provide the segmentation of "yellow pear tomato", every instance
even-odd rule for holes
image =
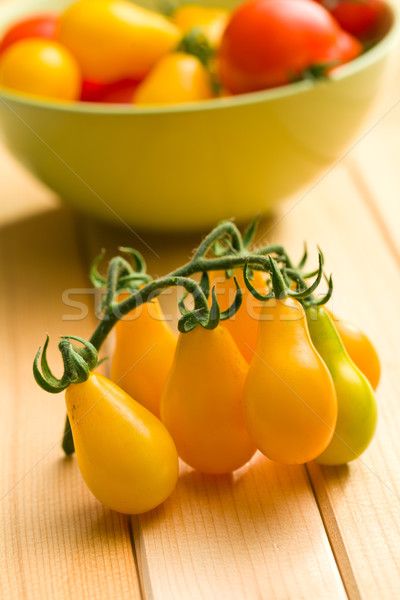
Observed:
[[[297,300],[287,297],[283,300],[271,299],[266,301],[260,315],[259,330],[256,349],[247,376],[244,395],[244,411],[247,428],[258,449],[269,458],[278,462],[289,464],[301,464],[315,459],[326,449],[332,438],[335,428],[338,410],[335,390],[332,378],[327,367],[312,344],[303,307]]]
[[[172,19],[184,33],[188,33],[195,27],[199,29],[204,35],[212,47],[218,47],[229,18],[230,12],[225,9],[201,6],[193,4],[185,4],[175,9],[172,15]]]
[[[155,66],[149,74],[137,88],[133,97],[133,104],[170,104],[191,102],[213,98],[213,90],[210,75],[199,59],[191,55],[179,52],[174,52],[162,58]]]
[[[156,62],[165,54],[172,51],[178,44],[181,34],[177,26],[161,14],[143,8],[127,0],[79,0],[66,9],[59,19],[58,39],[74,54],[80,65],[85,79],[102,83],[108,83],[126,78],[139,80],[144,77]]]
[[[86,484],[97,499],[110,508],[119,512],[129,514],[139,514],[154,508],[160,504],[173,492],[178,476],[178,458],[176,448],[170,435],[161,421],[112,382],[99,374],[92,373],[87,381],[77,384],[71,384],[66,391],[66,403],[79,467]]]
[[[111,379],[144,406],[159,417],[160,413],[160,404],[162,391],[173,361],[176,345],[176,337],[166,322],[157,297],[150,302],[146,302],[130,313],[116,324],[116,345],[111,366]]]
[[[174,362],[162,396],[161,407],[161,418],[174,439],[179,454],[184,461],[194,468],[205,473],[216,474],[229,473],[247,463],[256,451],[255,444],[251,441],[245,426],[243,414],[243,387],[248,368],[247,364],[237,348],[230,333],[220,326],[210,331],[199,326],[190,332],[179,335]]]
[[[377,406],[372,387],[367,379],[350,358],[328,313],[321,307],[309,307],[306,312],[311,338],[315,346],[328,368],[332,376],[337,395],[338,407],[338,417],[334,435],[330,443],[317,459],[318,463],[326,465],[338,465],[350,462],[362,454],[366,449],[372,440],[377,425]]]
[[[234,274],[241,289],[243,296],[242,305],[233,317],[222,322],[221,325],[229,330],[244,358],[249,364],[253,356],[256,345],[258,330],[259,316],[262,303],[253,296],[246,287],[244,282],[242,269],[235,269]],[[217,297],[221,310],[226,310],[230,305],[235,297],[236,289],[234,278],[226,278],[225,272],[218,271],[210,273],[210,287],[215,287]],[[252,277],[252,284],[258,291],[264,291],[266,286],[263,274],[259,271],[254,270]]]
[[[367,378],[374,390],[376,389],[379,383],[381,371],[380,361],[376,350],[371,341],[365,333],[352,323],[339,319],[331,313],[327,311],[331,318],[346,350],[349,356],[354,363]]]

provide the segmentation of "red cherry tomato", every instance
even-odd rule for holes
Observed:
[[[390,13],[387,5],[380,0],[323,0],[322,4],[328,9],[344,30],[364,42],[373,41],[382,37],[388,28],[388,23],[390,19]]]
[[[110,84],[103,84],[86,80],[83,82],[80,100],[92,102],[113,103],[131,103],[134,92],[139,82],[131,79],[124,79]]]
[[[337,65],[352,59],[361,54],[362,46],[357,40],[342,30],[329,12],[320,4],[307,0],[249,0],[235,9],[223,36],[219,55],[220,75],[223,86],[233,93],[244,93],[283,85],[300,78],[312,67],[328,64]]]
[[[57,23],[57,15],[45,14],[47,15],[39,15],[26,19],[15,24],[7,30],[0,44],[0,54],[8,47],[18,41],[27,38],[37,37],[47,39],[55,39]]]

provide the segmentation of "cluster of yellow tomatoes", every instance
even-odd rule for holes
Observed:
[[[269,459],[286,464],[300,464],[314,460],[323,465],[339,465],[355,459],[367,448],[375,431],[377,412],[374,390],[380,380],[380,365],[376,351],[367,337],[353,325],[336,319],[318,303],[303,303],[289,294],[260,301],[246,287],[242,269],[235,269],[233,278],[227,278],[226,272],[210,272],[210,282],[222,312],[230,305],[239,285],[243,296],[242,305],[234,316],[209,329],[200,325],[176,337],[163,315],[157,298],[139,306],[116,324],[116,347],[112,358],[110,380],[92,371],[85,382],[68,385],[66,401],[79,466],[86,483],[97,498],[111,508],[124,513],[140,513],[154,508],[171,494],[178,478],[178,456],[194,469],[211,474],[229,473],[245,465],[259,449]],[[266,274],[256,270],[251,275],[254,290],[266,290]],[[42,373],[49,373],[47,363],[42,359]],[[129,296],[119,295],[120,302]]]
[[[146,9],[127,0],[77,0],[58,15],[35,15],[12,26],[5,34],[0,46],[0,85],[27,94],[65,101],[127,102],[138,104],[167,104],[205,100],[218,96],[245,93],[283,85],[317,73],[325,75],[336,67],[357,57],[364,49],[382,37],[387,27],[387,7],[379,0],[356,0],[334,0],[325,1],[302,0],[247,0],[231,13],[224,9],[182,4],[168,16]]]

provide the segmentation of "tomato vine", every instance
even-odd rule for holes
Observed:
[[[231,318],[240,307],[242,300],[242,292],[235,278],[236,295],[232,304],[225,312],[220,310],[214,288],[210,291],[208,272],[225,270],[227,277],[231,277],[234,269],[242,268],[246,286],[256,298],[263,300],[273,297],[282,298],[289,295],[302,301],[318,305],[325,303],[332,293],[332,278],[327,279],[329,290],[322,299],[316,300],[312,295],[323,277],[323,256],[320,250],[318,270],[306,274],[302,273],[307,257],[307,249],[296,268],[283,246],[276,244],[250,250],[259,220],[255,219],[246,230],[243,235],[232,221],[225,221],[216,226],[202,241],[187,263],[161,278],[153,279],[147,272],[145,261],[139,252],[130,248],[119,248],[124,256],[116,256],[110,260],[106,277],[97,270],[105,253],[100,254],[93,263],[90,274],[93,285],[106,290],[101,306],[100,322],[88,341],[76,336],[63,336],[59,345],[65,369],[61,378],[55,378],[47,362],[48,336],[43,349],[39,348],[34,361],[33,372],[37,384],[50,393],[57,393],[64,390],[72,383],[81,383],[87,380],[91,372],[98,364],[98,352],[111,330],[120,319],[144,303],[151,301],[169,287],[181,287],[186,291],[178,303],[181,316],[178,323],[180,333],[187,333],[199,325],[204,328],[213,329],[223,320]],[[271,291],[265,296],[256,290],[251,283],[251,270],[261,270],[269,274]],[[64,451],[67,455],[75,452],[70,424],[67,415],[62,445]],[[189,295],[193,298],[193,308],[189,310],[183,301]],[[314,275],[316,280],[309,286],[306,280]],[[119,301],[119,295],[128,292],[129,296]],[[191,276],[202,274],[199,283]],[[82,345],[77,347],[73,342],[78,342]]]

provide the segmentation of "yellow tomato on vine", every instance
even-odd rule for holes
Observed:
[[[229,332],[220,326],[211,330],[197,326],[194,330],[179,336],[174,362],[162,396],[161,409],[162,420],[174,439],[180,457],[192,467],[206,473],[218,474],[231,472],[248,462],[256,450],[255,446],[247,432],[243,416],[243,387],[248,368],[247,364],[237,348]]]

